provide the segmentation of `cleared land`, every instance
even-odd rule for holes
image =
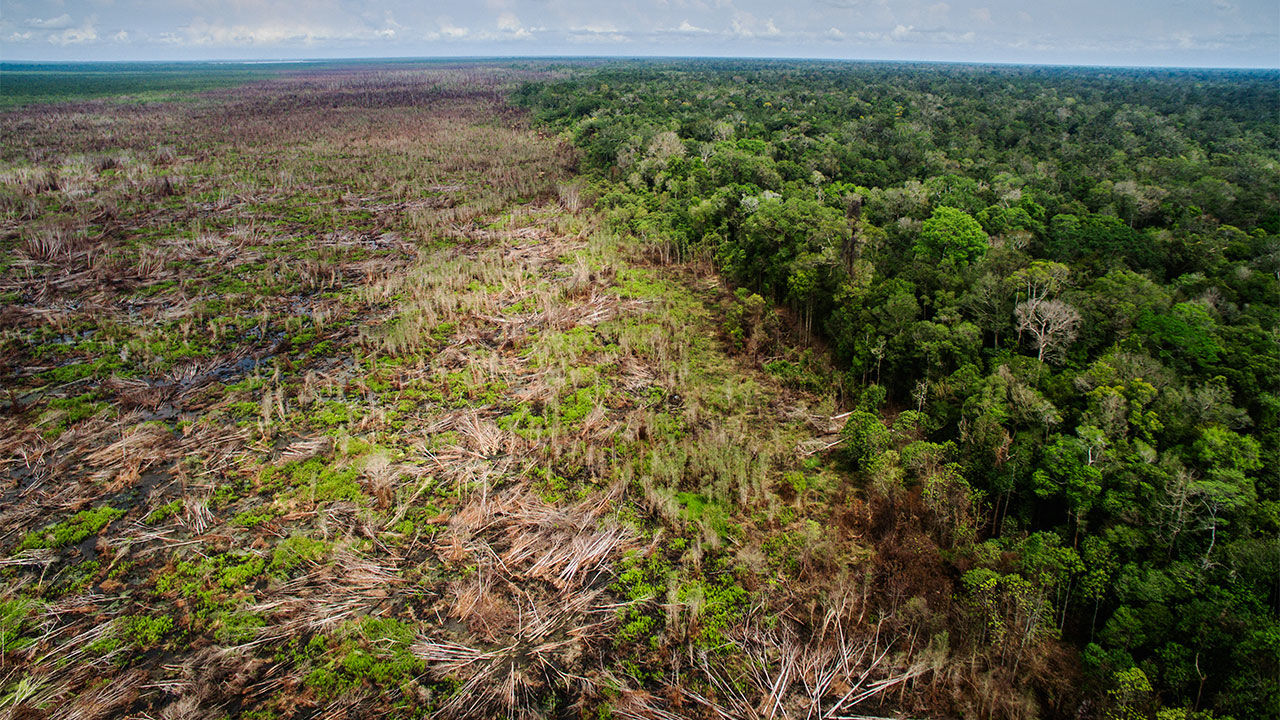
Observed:
[[[165,104],[64,103],[33,106],[0,115],[2,377],[0,535],[0,704],[15,717],[444,717],[810,717],[813,711],[891,706],[918,710],[1023,700],[970,692],[977,683],[1001,684],[976,656],[941,673],[949,653],[924,610],[945,614],[951,595],[928,536],[933,510],[916,495],[873,511],[821,456],[836,440],[835,398],[781,386],[730,347],[723,311],[744,312],[703,269],[652,264],[598,227],[571,175],[575,154],[560,139],[538,136],[502,97],[527,71],[480,67],[308,72]]]

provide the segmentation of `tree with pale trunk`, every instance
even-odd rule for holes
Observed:
[[[1037,359],[1042,362],[1055,358],[1065,351],[1076,338],[1081,318],[1079,312],[1069,304],[1057,299],[1049,300],[1032,298],[1018,304],[1014,311],[1019,333],[1027,332],[1031,334],[1034,345],[1038,353]]]

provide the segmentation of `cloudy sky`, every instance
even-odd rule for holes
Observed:
[[[0,60],[246,59],[490,55],[669,55],[941,60],[1068,64],[1280,67],[1280,2],[1273,0],[693,0],[300,0],[4,0],[0,10]]]

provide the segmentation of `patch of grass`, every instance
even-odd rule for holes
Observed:
[[[36,639],[26,633],[34,628],[34,615],[39,606],[36,602],[27,598],[15,597],[0,601],[0,654],[23,649],[32,645]]]
[[[122,372],[125,366],[118,356],[106,356],[69,364],[49,369],[40,373],[42,379],[53,384],[66,384],[90,377],[103,378],[115,372]]]
[[[771,567],[787,574],[793,574],[799,569],[799,552],[804,544],[803,538],[797,534],[789,532],[780,532],[767,538],[762,545],[762,549]]]
[[[677,593],[677,599],[699,609],[697,615],[699,626],[698,641],[710,649],[721,649],[725,643],[724,631],[740,619],[747,606],[749,593],[730,576],[722,576],[713,580],[696,580],[681,587]]]
[[[18,545],[17,550],[48,548],[55,549],[78,543],[91,535],[96,534],[113,521],[124,515],[125,511],[114,508],[109,505],[105,505],[98,509],[81,511],[68,520],[48,526],[41,530],[30,533]]]
[[[242,644],[253,640],[257,635],[259,629],[266,626],[266,619],[260,614],[244,611],[228,611],[218,613],[214,616],[213,625],[214,637],[220,644],[232,646]]]
[[[101,636],[87,646],[88,651],[99,656],[107,655],[123,648],[131,648],[137,651],[145,651],[157,647],[166,636],[174,630],[175,624],[173,618],[167,615],[154,616],[148,615],[128,615],[114,619],[109,629]]]
[[[210,63],[196,67],[186,63],[75,63],[52,66],[38,64],[10,63],[0,72],[6,89],[0,100],[0,107],[14,107],[32,103],[55,102],[112,96],[123,102],[190,100],[201,91],[244,84],[269,77],[279,72],[279,66],[246,68],[242,66],[223,66]]]
[[[259,415],[262,410],[261,403],[252,401],[242,401],[229,404],[226,408],[228,415],[233,418],[240,419],[252,418]]]
[[[568,425],[576,424],[584,418],[596,407],[609,397],[610,387],[602,382],[591,386],[576,389],[561,401],[557,411],[558,418],[561,424]]]
[[[452,372],[446,375],[442,386],[437,392],[427,391],[426,398],[455,408],[497,405],[503,398],[508,388],[505,383],[496,380],[473,382],[471,372],[464,370]]]
[[[241,562],[230,564],[220,569],[217,575],[217,583],[224,588],[232,589],[242,587],[249,584],[262,574],[266,564],[264,558],[257,556],[251,556]]]
[[[156,581],[156,590],[162,594],[174,592],[183,597],[196,597],[208,606],[205,611],[218,609],[216,597],[219,593],[244,587],[261,575],[266,567],[265,558],[255,555],[244,555],[233,553],[226,553],[221,555],[205,558],[197,563],[182,561],[177,563],[172,571],[160,575]]]
[[[765,363],[764,370],[769,374],[780,381],[784,386],[806,390],[810,392],[821,392],[828,379],[814,369],[811,362],[805,361],[812,351],[806,349],[805,356],[800,362],[795,362],[785,359],[779,359]]]
[[[688,521],[702,524],[714,531],[720,538],[727,538],[740,533],[742,529],[731,523],[729,508],[721,501],[709,498],[701,494],[688,492],[681,492],[676,494],[676,500],[682,507],[682,517]]]
[[[362,409],[339,401],[326,401],[310,414],[311,421],[318,426],[331,429],[346,425],[360,419],[364,414]]]
[[[238,526],[251,529],[272,520],[278,516],[278,511],[274,508],[268,507],[258,509],[245,511],[237,514],[231,520],[232,524]]]
[[[327,699],[362,686],[400,689],[408,697],[414,697],[413,690],[426,668],[425,663],[410,652],[410,646],[417,637],[413,625],[395,619],[366,617],[359,620],[345,623],[334,636],[328,655],[329,660],[315,668],[305,677],[304,683],[314,689],[319,697]]]
[[[534,410],[528,403],[520,403],[511,412],[498,418],[495,422],[501,429],[519,434],[527,439],[537,438],[546,425],[546,419]]]
[[[673,293],[671,284],[663,279],[655,277],[654,273],[650,270],[635,268],[627,268],[618,271],[617,276],[618,287],[617,291],[620,296],[626,298],[646,300],[660,300],[670,298]]]
[[[287,577],[297,568],[305,564],[318,562],[327,556],[331,548],[330,544],[322,540],[317,540],[297,533],[282,541],[275,547],[269,569],[274,574]]]
[[[522,354],[535,367],[567,363],[581,364],[588,356],[607,350],[606,345],[602,342],[595,329],[588,327],[578,326],[562,332],[550,331],[539,333]]]
[[[332,465],[319,457],[304,461],[291,462],[279,467],[271,467],[263,470],[260,479],[260,485],[267,487],[278,486],[281,482],[298,489],[310,500],[318,503],[344,500],[358,504],[366,504],[368,499],[358,481],[359,473],[355,468]]]
[[[59,596],[75,595],[83,592],[91,586],[95,578],[101,569],[101,564],[96,560],[90,560],[78,564],[64,571],[62,583],[53,594]]]
[[[37,421],[37,425],[46,425],[43,435],[47,439],[55,439],[70,427],[109,408],[109,404],[99,401],[99,393],[95,391],[72,397],[51,399],[46,409]]]
[[[147,515],[143,522],[150,524],[158,524],[172,517],[183,510],[185,503],[181,500],[174,500],[159,507]]]
[[[157,645],[163,637],[173,629],[174,625],[173,618],[167,615],[155,616],[136,615],[118,619],[120,635],[128,642],[140,649],[146,649]]]
[[[551,504],[558,503],[565,499],[566,495],[570,488],[570,481],[566,478],[559,475],[549,468],[535,467],[531,472],[534,482],[534,487],[544,502]]]
[[[663,556],[655,553],[648,556],[633,552],[623,559],[619,576],[610,588],[628,600],[628,604],[619,609],[620,627],[617,634],[618,642],[631,643],[648,640],[651,647],[657,643],[657,635],[663,628],[665,621],[658,603],[665,595],[672,569]]]

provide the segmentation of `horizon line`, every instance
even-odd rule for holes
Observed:
[[[272,57],[157,59],[129,58],[105,59],[0,59],[0,69],[12,65],[132,64],[286,64],[340,62],[412,61],[515,61],[542,60],[636,61],[641,60],[679,61],[715,60],[728,61],[821,62],[873,64],[901,64],[1066,68],[1146,70],[1213,70],[1280,71],[1280,65],[1194,65],[1156,64],[1150,65],[1019,61],[911,59],[863,58],[815,56],[693,55],[585,55],[563,54],[529,55],[427,55]]]

